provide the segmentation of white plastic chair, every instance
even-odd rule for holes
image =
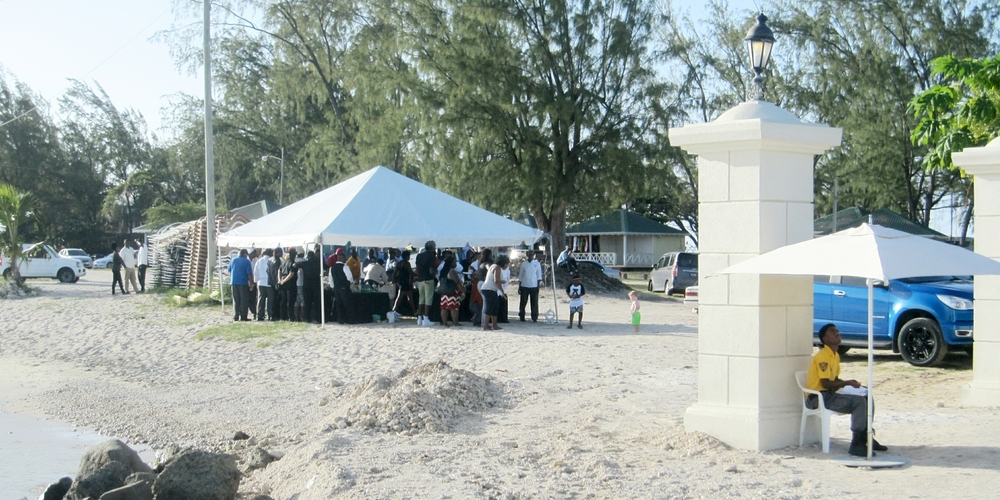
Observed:
[[[801,419],[799,447],[803,446],[805,430],[808,417],[812,416],[819,417],[821,424],[821,437],[822,449],[824,453],[829,453],[830,433],[830,417],[836,413],[831,410],[826,409],[822,393],[818,391],[805,388],[807,372],[803,371],[799,371],[795,373],[796,382],[801,391],[808,394],[816,394],[818,401],[817,409],[811,409],[806,406],[807,396],[803,396],[803,411]]]

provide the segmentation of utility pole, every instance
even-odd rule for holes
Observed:
[[[204,50],[204,70],[205,142],[205,191],[206,213],[207,253],[206,269],[208,281],[207,286],[211,289],[215,265],[216,243],[214,169],[212,98],[211,49],[211,0],[204,0],[204,34],[203,38]]]

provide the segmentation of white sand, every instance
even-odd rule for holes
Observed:
[[[960,408],[960,389],[971,379],[970,360],[964,355],[953,356],[943,368],[915,369],[891,355],[879,355],[876,377],[878,439],[895,453],[912,459],[908,468],[875,471],[844,468],[830,463],[815,445],[764,452],[733,450],[704,435],[683,432],[683,411],[697,399],[697,316],[677,301],[643,302],[643,331],[632,334],[626,297],[587,297],[583,330],[514,321],[498,333],[470,328],[416,327],[412,319],[399,325],[289,327],[286,341],[269,345],[193,339],[200,330],[230,321],[220,309],[171,309],[160,304],[158,296],[109,296],[110,273],[99,269],[77,284],[35,282],[45,293],[36,298],[0,301],[0,371],[20,388],[0,395],[14,410],[38,414],[158,449],[174,443],[225,451],[235,430],[243,430],[285,458],[243,479],[241,493],[270,492],[276,499],[351,498],[817,498],[841,495],[857,498],[994,498],[1000,489],[1000,417],[994,409]],[[374,377],[437,361],[491,380],[505,391],[504,404],[473,411],[445,431],[400,433],[341,426],[345,416],[359,407],[356,390]],[[834,418],[832,452],[844,454],[849,437],[848,417]],[[844,376],[862,380],[866,370],[861,350],[844,358]],[[542,310],[551,305],[551,295],[542,293]],[[568,308],[561,300],[563,322]]]

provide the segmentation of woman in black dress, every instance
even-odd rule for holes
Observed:
[[[406,300],[413,311],[417,310],[412,296],[413,286],[413,270],[409,260],[410,258],[410,253],[408,250],[403,252],[401,256],[402,260],[397,264],[391,281],[398,287],[398,293],[393,308],[393,312],[398,312],[402,300]]]

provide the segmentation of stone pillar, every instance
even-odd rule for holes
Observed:
[[[1000,276],[976,276],[974,287],[975,306],[974,313],[973,381],[962,391],[962,404],[970,406],[1000,406],[1000,324]],[[954,164],[974,177],[975,215],[975,251],[987,257],[1000,260],[1000,137],[991,141],[986,147],[968,148],[963,152],[952,154]]]
[[[726,267],[777,248],[813,238],[814,157],[841,143],[842,129],[804,123],[793,114],[764,101],[751,101],[736,106],[711,123],[689,125],[669,131],[671,144],[698,156],[699,178],[699,401],[685,412],[686,430],[704,432],[738,448],[762,450],[798,444],[802,395],[795,383],[794,372],[807,369],[812,350],[813,276],[712,275]]]

